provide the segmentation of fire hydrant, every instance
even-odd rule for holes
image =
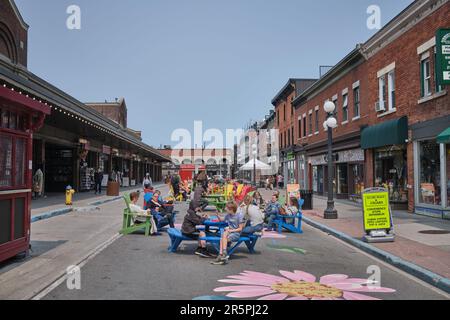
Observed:
[[[75,189],[74,191],[70,185],[66,187],[66,205],[72,205],[73,203],[72,198],[73,200],[73,194],[75,193]]]

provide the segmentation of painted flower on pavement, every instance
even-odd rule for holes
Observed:
[[[230,292],[226,296],[230,298],[234,298],[266,300],[380,300],[361,293],[392,293],[396,291],[389,288],[370,286],[367,279],[350,278],[346,275],[336,274],[328,275],[321,277],[318,282],[314,275],[304,272],[295,270],[294,272],[280,271],[281,276],[277,276],[259,272],[245,271],[239,275],[229,276],[223,280],[219,280],[219,282],[230,284],[234,284],[235,286],[220,287],[213,290],[216,292]]]
[[[287,238],[286,236],[273,231],[268,231],[264,230],[263,235],[261,238],[264,239],[283,239]]]

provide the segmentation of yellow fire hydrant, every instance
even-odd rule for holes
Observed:
[[[74,191],[71,186],[67,186],[66,191],[66,205],[72,205],[73,203],[73,194],[75,193],[75,189]]]

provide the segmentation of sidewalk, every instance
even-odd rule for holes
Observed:
[[[37,216],[44,215],[49,213],[71,211],[75,208],[97,205],[102,203],[116,199],[117,197],[106,196],[106,190],[102,191],[104,192],[100,195],[95,194],[94,191],[81,193],[75,193],[73,199],[73,205],[69,206],[65,205],[65,193],[51,194],[45,198],[41,198],[36,200],[32,200],[31,209],[31,214],[32,218]],[[143,189],[140,184],[132,187],[121,188],[119,197],[125,193]],[[156,183],[154,187],[162,187],[164,183]]]
[[[370,244],[375,247],[385,251],[402,259],[429,270],[446,278],[450,278],[450,234],[422,234],[423,231],[450,231],[450,221],[412,214],[405,211],[393,211],[394,228],[396,236],[395,243]],[[323,213],[327,205],[327,201],[325,197],[321,197],[315,196],[313,200],[314,210],[304,210],[303,215],[312,220],[356,239],[361,240],[364,233],[363,226],[363,222],[362,209],[361,205],[345,200],[336,200],[335,204],[339,217],[337,220],[324,220]],[[265,200],[270,199],[271,191],[260,190]]]

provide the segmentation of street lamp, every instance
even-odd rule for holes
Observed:
[[[332,138],[332,130],[337,127],[337,121],[333,114],[336,108],[335,104],[331,101],[327,101],[324,106],[324,111],[328,114],[328,118],[324,123],[324,128],[326,128],[328,132],[328,186],[328,196],[327,207],[324,213],[324,219],[337,219],[338,215],[337,211],[334,206],[333,183],[333,174],[334,170],[333,165],[334,161],[333,161]]]
[[[257,150],[257,146],[258,145],[254,144],[252,146],[253,161],[254,159],[253,168],[253,183],[256,188],[256,164]]]

